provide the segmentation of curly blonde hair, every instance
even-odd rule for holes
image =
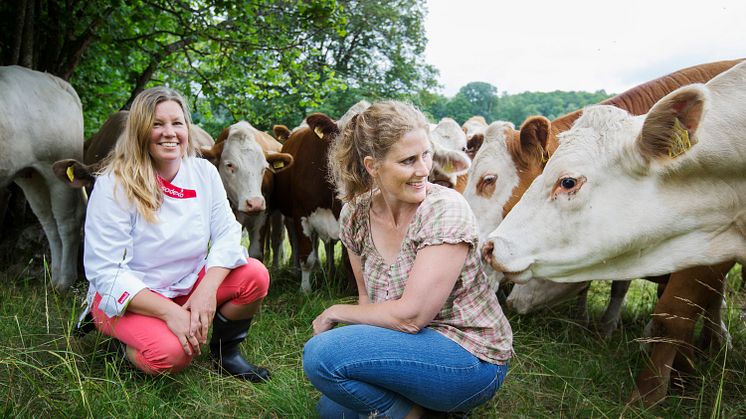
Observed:
[[[155,164],[149,152],[150,136],[154,123],[156,106],[162,102],[171,101],[178,103],[183,111],[188,133],[188,145],[183,151],[182,157],[194,156],[198,153],[191,134],[191,119],[187,103],[181,94],[174,90],[163,86],[159,86],[147,89],[137,95],[132,104],[127,120],[124,133],[117,143],[114,149],[107,157],[100,172],[110,172],[114,174],[117,186],[121,186],[127,199],[135,205],[138,211],[149,223],[157,223],[157,213],[163,201],[163,195],[157,179]]]
[[[383,159],[392,147],[396,143],[406,134],[416,129],[423,128],[429,137],[429,124],[422,112],[410,104],[397,101],[382,101],[374,104],[352,118],[343,128],[330,149],[328,158],[330,179],[336,188],[338,198],[344,202],[352,201],[358,196],[373,189],[374,181],[365,168],[363,160],[366,156],[370,156],[379,161]]]

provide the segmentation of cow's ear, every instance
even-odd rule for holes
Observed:
[[[454,150],[436,146],[433,151],[433,161],[435,165],[447,175],[461,175],[466,173],[471,165],[471,161],[464,151]]]
[[[542,116],[532,116],[525,120],[520,129],[520,160],[528,167],[536,165],[543,167],[548,159],[549,156],[546,147],[549,136],[551,132],[551,122],[546,118]]]
[[[306,117],[306,121],[311,129],[320,139],[325,140],[334,137],[340,131],[335,121],[326,115],[321,113],[315,113]]]
[[[673,159],[687,152],[697,141],[696,132],[704,115],[707,92],[705,85],[689,85],[676,90],[663,98],[651,108],[645,119],[641,132],[636,141],[637,148],[645,159]]]
[[[287,153],[266,153],[266,159],[269,165],[269,169],[274,173],[277,173],[285,170],[292,166],[294,160],[293,156]]]
[[[221,141],[215,143],[212,147],[208,146],[201,146],[200,150],[202,157],[206,159],[216,166],[219,166],[220,160],[225,143],[225,141]]]
[[[92,168],[74,159],[65,159],[57,161],[52,165],[52,169],[56,177],[69,186],[69,187],[77,189],[91,186],[95,181]]]
[[[273,128],[273,132],[275,137],[279,142],[284,143],[289,137],[291,132],[287,126],[283,125],[274,125]]]

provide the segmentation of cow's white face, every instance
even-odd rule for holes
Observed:
[[[520,282],[536,277],[562,282],[574,282],[597,279],[627,279],[649,274],[660,274],[674,271],[669,258],[691,244],[678,238],[696,225],[690,216],[670,214],[678,211],[671,204],[686,206],[686,196],[677,194],[697,193],[686,189],[669,192],[658,187],[664,169],[654,161],[646,161],[635,144],[645,117],[633,117],[620,109],[604,106],[587,108],[571,130],[560,136],[560,146],[548,163],[542,175],[536,178],[522,198],[496,230],[489,235],[486,257],[495,269],[506,273],[509,279]],[[669,193],[676,195],[672,201]]]
[[[487,237],[500,223],[503,219],[505,212],[504,208],[510,199],[515,188],[519,183],[518,169],[508,150],[507,141],[512,132],[512,124],[507,123],[493,122],[485,132],[484,142],[475,156],[469,169],[467,184],[463,194],[475,214],[479,214],[477,219],[480,243],[484,243]]]
[[[263,150],[258,143],[256,136],[257,131],[246,122],[242,121],[231,126],[226,142],[221,155],[218,169],[230,202],[238,211],[250,214],[254,214],[265,210],[266,205],[262,192],[262,184],[265,171],[269,166]]]

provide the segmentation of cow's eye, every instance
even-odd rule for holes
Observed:
[[[494,184],[496,182],[497,178],[497,176],[495,175],[488,175],[484,177],[483,178],[483,183],[486,185]]]
[[[565,196],[569,198],[573,196],[581,189],[587,179],[583,176],[576,177],[566,176],[558,179],[558,180],[553,189],[552,194],[552,199],[556,198],[560,196]]]
[[[577,180],[574,178],[570,177],[566,177],[562,179],[561,178],[560,185],[566,190],[572,190],[577,184]]]

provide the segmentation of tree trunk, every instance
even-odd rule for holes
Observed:
[[[19,0],[16,6],[17,7],[16,14],[16,20],[12,37],[12,42],[8,65],[17,65],[19,61],[21,46],[23,39],[24,27],[26,12],[26,6],[27,0]]]
[[[35,0],[27,0],[26,3],[21,45],[19,57],[19,64],[24,67],[33,68],[34,31],[35,15]]]

